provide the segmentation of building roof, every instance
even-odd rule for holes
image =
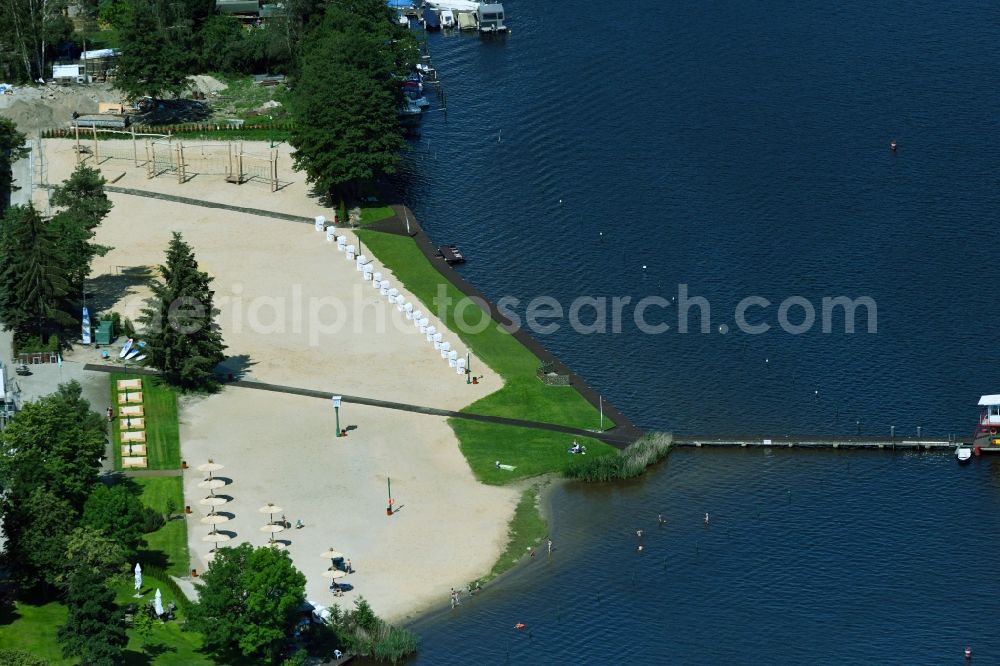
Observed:
[[[978,404],[981,406],[1000,405],[1000,394],[994,394],[992,395],[988,395],[982,396]]]

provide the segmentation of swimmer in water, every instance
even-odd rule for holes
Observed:
[[[704,521],[705,525],[708,525],[710,521],[708,512],[705,513]]]

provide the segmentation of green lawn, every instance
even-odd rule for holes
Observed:
[[[151,663],[166,666],[182,666],[188,664],[213,664],[210,659],[198,652],[202,643],[200,634],[193,632],[181,632],[180,625],[183,620],[183,611],[178,607],[176,620],[156,624],[146,643],[134,632],[130,629],[125,664],[146,664]],[[134,583],[131,577],[115,587],[117,603],[123,608],[134,602],[140,608],[154,598],[156,589],[160,590],[164,607],[176,599],[172,590],[155,577],[143,575],[142,599],[135,599]]]
[[[508,543],[505,551],[498,560],[486,580],[497,576],[510,569],[522,558],[534,549],[537,557],[546,555],[546,551],[542,543],[548,533],[548,526],[538,511],[538,489],[530,489],[523,492],[510,524],[508,532]]]
[[[186,575],[189,570],[186,521],[183,517],[182,477],[150,477],[148,478],[134,478],[129,481],[141,489],[140,501],[146,506],[162,513],[166,513],[168,497],[173,497],[175,510],[178,517],[168,521],[161,529],[145,536],[148,545],[139,552],[142,558],[164,568],[169,574],[180,577]]]
[[[497,425],[462,419],[449,419],[449,423],[459,439],[460,448],[477,478],[487,484],[502,485],[518,479],[561,470],[568,465],[572,465],[584,457],[566,453],[574,440],[573,436],[533,429]],[[585,438],[575,439],[587,449],[586,458],[616,454],[616,449],[597,440]],[[513,471],[498,469],[495,464],[498,459],[501,463],[516,466]]]
[[[393,209],[389,206],[361,206],[361,217],[360,224],[363,226],[392,217],[394,213]]]
[[[475,402],[463,410],[470,413],[493,415],[593,429],[600,425],[599,412],[571,387],[556,387],[543,385],[536,374],[541,362],[526,348],[489,318],[487,314],[469,301],[431,265],[411,238],[362,229],[359,233],[366,249],[392,270],[396,277],[423,303],[423,307],[441,317],[450,330],[455,331],[473,352],[472,369],[475,375],[478,363],[485,363],[504,378],[505,384],[501,389]],[[526,476],[561,470],[566,463],[566,448],[572,444],[571,436],[535,430],[453,420],[452,425],[461,443],[462,450],[478,478],[489,483],[501,483]],[[612,446],[593,440],[585,442],[589,455],[607,455],[615,452]],[[494,466],[497,459],[517,467],[514,473],[498,472]],[[443,310],[438,307],[440,293],[452,304]],[[606,427],[613,425],[605,418]]]
[[[21,649],[56,664],[72,664],[77,660],[66,661],[62,657],[60,648],[56,640],[57,627],[66,622],[67,612],[64,606],[55,602],[42,605],[34,605],[18,601],[13,611],[0,611],[0,647]]]
[[[142,383],[143,402],[145,425],[148,469],[179,469],[181,465],[176,392],[158,377],[142,376]],[[119,430],[119,419],[115,418],[112,424],[112,438],[116,469],[121,469],[121,456]],[[111,404],[118,406],[117,380],[127,378],[124,373],[114,373],[111,377],[110,388]]]

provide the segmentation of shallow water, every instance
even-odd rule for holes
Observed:
[[[962,468],[948,455],[863,452],[681,449],[642,481],[614,486],[570,485],[553,493],[555,553],[530,560],[520,572],[450,612],[431,617],[414,626],[423,641],[415,664],[677,663],[682,664],[961,664],[964,646],[972,645],[977,663],[1000,662],[1000,640],[993,628],[1000,583],[987,567],[1000,527],[1000,461],[984,460]],[[657,527],[658,511],[669,521],[664,528]]]

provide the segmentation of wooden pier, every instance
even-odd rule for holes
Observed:
[[[942,451],[953,452],[962,441],[953,439],[944,440],[864,437],[806,437],[792,436],[765,438],[761,437],[698,437],[683,435],[675,435],[673,442],[675,446],[685,447],[748,448],[789,448],[812,449],[853,449],[911,451]]]

